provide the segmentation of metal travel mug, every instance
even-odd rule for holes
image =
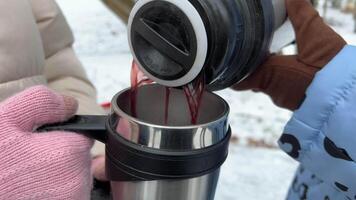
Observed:
[[[170,89],[167,124],[165,124],[165,103],[166,88],[158,85],[147,85],[139,89],[136,104],[136,117],[131,116],[131,107],[130,90],[123,91],[115,96],[112,103],[113,107],[108,122],[110,132],[107,144],[107,174],[112,181],[112,191],[114,200],[213,200],[219,175],[220,167],[226,159],[230,134],[228,122],[229,106],[224,100],[215,94],[206,92],[203,96],[197,125],[191,125],[189,108],[183,91],[178,89]]]
[[[138,89],[136,101],[132,101],[130,88],[117,94],[112,101],[112,110],[109,116],[78,116],[65,123],[41,127],[41,131],[60,130],[65,130],[77,132],[100,141],[106,144],[106,170],[107,176],[111,182],[111,192],[114,200],[213,200],[219,176],[219,171],[227,156],[229,141],[231,134],[228,122],[229,106],[221,97],[209,92],[204,92],[196,125],[191,125],[191,118],[188,103],[183,90],[171,88],[166,112],[166,102],[167,88],[154,84],[142,86]]]

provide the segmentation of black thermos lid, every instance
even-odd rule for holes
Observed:
[[[190,2],[178,0],[173,3],[169,1],[162,1],[142,0],[137,2],[131,13],[128,25],[129,42],[132,53],[140,68],[147,76],[158,83],[166,86],[175,87],[184,85],[195,79],[201,71],[204,65],[206,58],[208,45],[206,32],[204,24],[198,12]]]

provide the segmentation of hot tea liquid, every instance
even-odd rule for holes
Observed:
[[[202,75],[195,81],[182,87],[184,91],[188,104],[191,117],[191,123],[196,125],[198,117],[200,105],[203,97],[205,87],[204,76]],[[131,77],[131,95],[130,99],[131,103],[131,113],[133,117],[137,117],[137,111],[136,109],[138,88],[144,85],[153,83],[154,82],[144,75],[140,70],[136,62],[134,61],[132,62]],[[165,91],[164,124],[168,124],[169,114],[169,105],[171,89],[172,88],[166,87]]]
[[[204,77],[205,76],[201,75],[196,80],[191,83],[184,86],[183,87],[184,92],[188,103],[191,117],[191,123],[193,124],[197,124],[198,117],[201,103],[203,96],[205,88],[205,84]]]
[[[167,87],[165,89],[165,110],[164,108],[165,112],[164,119],[164,124],[167,125],[168,123],[169,111],[168,113],[169,109],[169,102],[170,98],[171,88]]]
[[[153,81],[146,77],[140,70],[138,66],[135,61],[132,62],[131,75],[131,93],[130,97],[131,109],[131,113],[133,117],[137,117],[136,105],[137,100],[137,96],[138,88],[143,85],[152,83]]]

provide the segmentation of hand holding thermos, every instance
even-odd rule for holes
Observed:
[[[287,12],[295,30],[298,50],[298,55],[286,56],[273,55],[248,78],[232,88],[239,90],[244,90],[251,89],[257,91],[263,92],[270,96],[276,105],[292,110],[297,109],[303,101],[306,89],[314,78],[315,73],[324,67],[327,63],[333,59],[336,55],[346,44],[344,40],[326,24],[309,2],[305,0],[286,0]]]

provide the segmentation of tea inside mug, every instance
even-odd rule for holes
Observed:
[[[166,87],[155,84],[147,85],[138,88],[137,94],[137,98],[135,102],[136,109],[136,113],[132,113],[130,97],[130,90],[124,92],[119,95],[116,102],[119,109],[131,117],[147,123],[165,126],[187,126],[192,125],[190,109],[185,94],[183,90],[174,88],[170,89],[170,97],[168,105],[165,105],[166,97]],[[197,118],[197,125],[209,123],[218,120],[223,116],[226,115],[229,108],[226,102],[218,96],[209,92],[204,92],[200,107],[200,111]],[[167,113],[168,111],[168,118],[165,120]]]

